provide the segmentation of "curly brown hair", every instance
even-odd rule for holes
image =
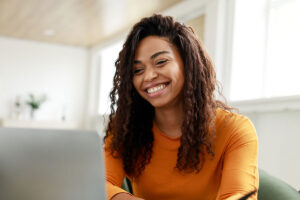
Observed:
[[[144,18],[134,26],[129,34],[115,63],[116,69],[113,82],[113,88],[110,94],[111,103],[110,107],[111,111],[104,141],[109,140],[110,142],[106,144],[106,149],[114,156],[122,159],[124,169],[127,175],[135,177],[139,176],[151,159],[154,136],[152,131],[154,115],[154,107],[140,96],[133,85],[133,67],[136,50],[140,41],[148,36],[158,36],[168,38],[169,42],[175,45],[178,49],[183,61],[185,82],[183,88],[183,99],[184,119],[181,127],[182,135],[180,139],[181,143],[177,155],[177,163],[174,167],[181,171],[187,172],[200,171],[205,161],[205,155],[206,153],[214,157],[215,123],[216,109],[219,107],[230,109],[226,104],[216,99],[214,94],[217,84],[215,71],[212,62],[204,48],[201,42],[194,33],[192,29],[176,21],[171,17],[156,14],[150,17]]]

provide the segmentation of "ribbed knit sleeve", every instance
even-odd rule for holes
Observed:
[[[121,188],[122,183],[125,176],[125,173],[123,169],[123,165],[121,159],[115,158],[111,155],[109,151],[105,150],[104,151],[105,157],[105,161],[106,181],[106,185],[107,199],[109,200],[114,196],[119,193],[125,192],[128,193],[126,191]]]
[[[231,132],[225,140],[225,143],[223,167],[221,178],[221,184],[218,193],[217,199],[221,200],[226,199],[234,199],[233,197],[241,196],[258,189],[258,182],[259,184],[258,175],[257,159],[258,151],[258,142],[256,132],[254,127],[248,118],[244,117],[239,117],[239,120],[231,120],[230,125],[226,127],[227,131]],[[257,194],[248,199],[257,200]]]

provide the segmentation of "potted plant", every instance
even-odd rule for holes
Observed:
[[[42,95],[40,98],[36,98],[33,94],[29,94],[29,99],[30,100],[26,101],[26,104],[30,106],[31,110],[30,111],[30,118],[33,119],[34,119],[36,110],[38,110],[40,108],[41,104],[45,102],[47,98],[46,99],[46,95]]]

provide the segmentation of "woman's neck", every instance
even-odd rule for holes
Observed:
[[[181,136],[181,127],[183,120],[184,114],[182,105],[178,105],[180,106],[169,108],[155,108],[155,117],[154,119],[156,124],[161,131],[167,135],[174,138]]]

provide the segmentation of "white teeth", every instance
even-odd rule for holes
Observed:
[[[165,88],[167,86],[165,84],[161,84],[161,85],[151,88],[147,89],[147,92],[151,94],[152,93],[156,92]]]

